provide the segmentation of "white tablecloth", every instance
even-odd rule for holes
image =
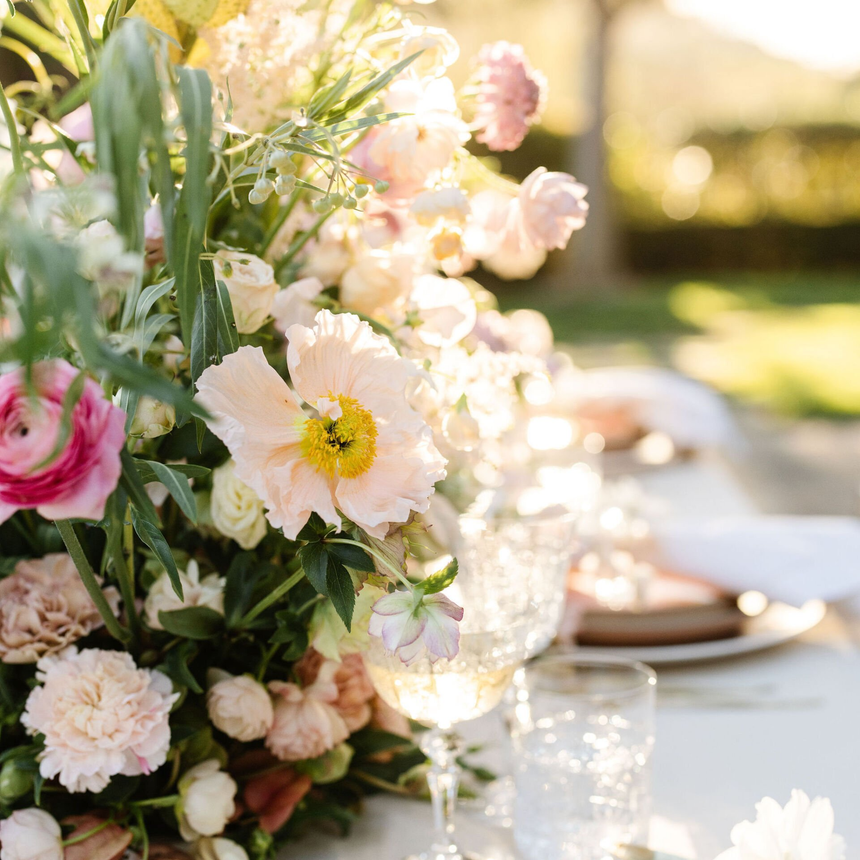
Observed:
[[[822,624],[796,642],[771,651],[716,663],[660,670],[658,686],[713,687],[738,693],[755,687],[752,698],[771,701],[773,706],[732,708],[671,707],[658,701],[657,742],[654,757],[654,819],[652,823],[652,846],[698,860],[711,860],[729,844],[729,832],[736,822],[754,816],[754,804],[766,793],[785,803],[793,787],[832,798],[838,830],[847,840],[850,857],[860,856],[860,729],[860,618],[854,606],[833,606]],[[316,833],[287,850],[284,856],[316,860],[395,860],[429,846],[432,831],[429,805],[384,795],[371,798],[350,839],[342,840]],[[650,474],[641,480],[648,492],[662,498],[674,515],[736,515],[754,512],[754,506],[727,470],[715,463],[697,461]],[[513,860],[509,832],[485,827],[478,815],[461,814],[461,846],[483,853],[489,860]],[[501,736],[499,716],[492,714],[462,727],[467,738],[498,743]]]

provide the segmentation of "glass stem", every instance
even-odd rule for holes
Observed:
[[[447,729],[436,727],[427,731],[420,740],[420,747],[431,762],[431,767],[427,775],[427,779],[433,807],[436,835],[431,851],[432,860],[445,857],[456,857],[458,854],[454,839],[454,813],[458,794],[461,772],[457,759],[462,753],[464,749],[462,740],[457,733]]]

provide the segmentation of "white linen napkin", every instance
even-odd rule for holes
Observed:
[[[668,569],[702,578],[734,593],[756,589],[772,599],[799,606],[809,599],[817,598],[832,602],[860,593],[860,521],[849,517],[825,516],[751,516],[708,519],[670,519],[651,523],[656,546],[656,562]]]
[[[584,404],[594,402],[617,405],[626,404],[632,409],[643,428],[667,434],[679,448],[705,448],[712,447],[743,448],[742,441],[733,418],[723,398],[711,388],[669,369],[652,367],[605,367],[583,371],[571,377],[567,394],[575,403]]]

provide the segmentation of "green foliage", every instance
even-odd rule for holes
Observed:
[[[442,591],[452,585],[458,573],[458,561],[454,559],[441,570],[425,578],[419,585],[425,594],[434,594]]]

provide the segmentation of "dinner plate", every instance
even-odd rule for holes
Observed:
[[[740,635],[730,638],[673,645],[612,647],[579,647],[576,652],[584,654],[605,654],[621,656],[641,661],[651,665],[664,665],[690,663],[727,658],[768,649],[790,641],[815,627],[825,617],[827,606],[822,600],[810,600],[799,607],[777,602],[770,604],[761,614],[746,621]]]

